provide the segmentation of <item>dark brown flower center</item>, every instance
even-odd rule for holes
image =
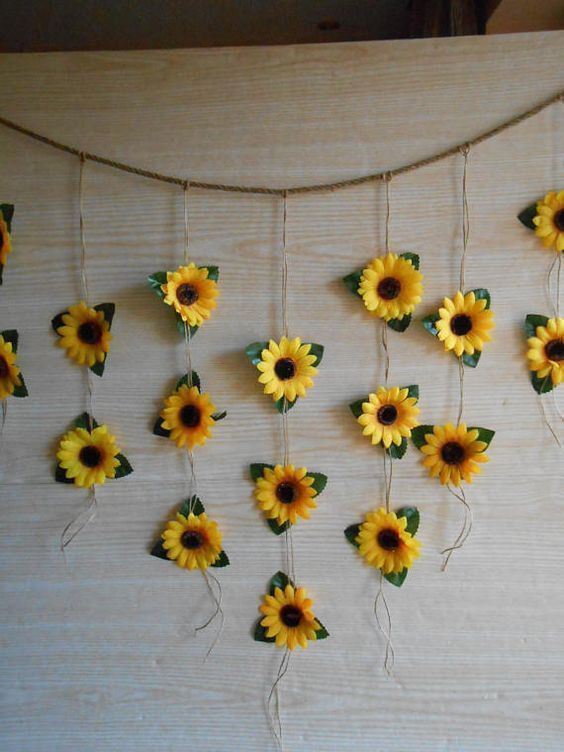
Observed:
[[[300,623],[303,614],[302,613],[301,609],[293,605],[288,604],[283,607],[280,611],[280,618],[283,624],[288,627],[297,627]]]
[[[182,407],[179,413],[180,420],[184,426],[188,427],[193,428],[199,425],[201,416],[200,410],[196,405],[189,404]]]
[[[79,340],[85,344],[94,345],[99,343],[102,337],[102,328],[96,321],[90,321],[81,324],[78,328],[77,335]]]
[[[275,363],[274,370],[277,376],[281,380],[288,380],[294,377],[296,372],[296,366],[294,360],[290,358],[281,358]]]
[[[380,407],[377,413],[377,418],[379,422],[383,425],[390,425],[394,423],[397,418],[398,413],[397,408],[393,405],[388,404]]]
[[[8,376],[9,372],[9,368],[8,364],[6,360],[3,356],[0,356],[0,378],[4,378]]]
[[[98,466],[101,462],[102,458],[102,454],[99,448],[93,445],[89,445],[84,447],[80,450],[79,459],[81,463],[85,466],[89,468],[94,468]]]
[[[457,442],[448,442],[441,448],[441,455],[444,462],[450,465],[456,465],[461,463],[465,457],[465,452],[464,447]]]
[[[467,334],[471,331],[472,327],[472,321],[471,317],[466,314],[456,314],[451,320],[450,326],[453,333],[458,336],[463,336]]]
[[[199,532],[192,530],[186,530],[182,535],[180,541],[184,548],[192,550],[200,548],[203,544],[204,540],[203,536]]]
[[[384,550],[392,551],[398,548],[401,542],[400,537],[397,531],[393,529],[384,529],[379,532],[377,537],[377,541],[381,548],[386,549]]]
[[[554,214],[553,221],[555,226],[560,232],[564,232],[564,209],[560,209]]]
[[[401,288],[401,284],[399,280],[393,277],[386,277],[379,282],[377,289],[377,291],[380,297],[386,300],[391,300],[395,298],[399,295]]]
[[[564,340],[557,339],[551,341],[546,344],[545,349],[545,353],[548,359],[555,361],[560,361],[564,360]]]
[[[193,285],[188,283],[184,283],[177,288],[176,292],[177,300],[183,305],[190,306],[198,300],[199,296],[197,289]]]
[[[277,486],[276,491],[276,495],[279,501],[284,504],[290,504],[294,499],[296,495],[296,490],[292,484],[288,482],[282,482]]]

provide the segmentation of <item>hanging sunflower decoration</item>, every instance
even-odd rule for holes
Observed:
[[[313,380],[323,356],[324,347],[315,343],[302,343],[300,338],[289,339],[284,336],[278,343],[273,340],[253,343],[246,348],[246,353],[251,362],[260,373],[258,380],[263,387],[264,393],[271,396],[278,411],[283,412],[292,408],[298,398],[306,396],[306,391],[313,386]]]
[[[330,635],[325,628],[315,616],[312,608],[313,602],[308,596],[306,589],[302,587],[296,587],[285,573],[278,571],[270,581],[268,591],[263,597],[263,601],[259,609],[262,615],[256,625],[254,635],[255,641],[275,643],[277,647],[286,648],[293,652],[297,647],[308,648],[308,642],[326,639]]]
[[[422,298],[423,290],[422,280],[423,276],[419,270],[420,260],[417,254],[407,252],[402,254],[388,253],[384,256],[374,258],[363,270],[353,272],[342,279],[349,291],[361,298],[370,314],[384,320],[390,328],[400,332],[405,331],[410,324],[413,311]]]
[[[0,402],[11,396],[22,398],[28,396],[28,392],[17,361],[18,334],[17,330],[5,330],[0,333]]]
[[[524,209],[518,216],[523,225],[534,231],[544,247],[557,253],[564,251],[564,190],[549,192],[540,200]]]
[[[59,482],[73,484],[79,487],[90,487],[96,484],[104,484],[107,479],[116,479],[129,475],[133,470],[127,459],[116,445],[115,437],[111,435],[106,425],[99,425],[94,418],[85,412],[75,420],[72,429],[65,433],[60,441],[56,456],[58,462],[54,478]]]
[[[464,295],[461,291],[457,292],[453,299],[445,297],[443,301],[443,306],[435,313],[429,315],[422,320],[423,325],[428,332],[442,341],[446,351],[451,351],[469,367],[477,367],[485,342],[491,341],[491,331],[495,325],[491,308],[491,298],[487,289],[478,288]]]
[[[59,337],[59,346],[66,350],[68,357],[80,365],[87,365],[92,372],[101,377],[104,371],[109,352],[112,335],[110,331],[115,311],[115,305],[111,303],[104,303],[91,307],[82,301],[54,317],[51,322],[52,328]]]
[[[152,549],[151,554],[156,557],[173,561],[179,567],[190,570],[198,569],[203,571],[209,567],[218,568],[228,566],[230,562],[228,557],[222,547],[222,535],[216,522],[208,517],[201,501],[196,495],[184,501],[174,519],[168,521],[159,539]]]
[[[495,432],[489,429],[478,427],[468,427],[463,423],[456,426],[450,423],[444,426],[434,425],[419,425],[412,432],[412,440],[415,445],[425,456],[422,463],[427,469],[430,476],[439,478],[442,485],[450,484],[457,487],[463,482],[472,483],[472,475],[481,473],[481,464],[488,462],[489,458],[485,453],[494,436]]]
[[[0,204],[0,285],[2,284],[3,270],[7,263],[8,256],[12,251],[11,228],[14,211],[14,205],[10,204]]]
[[[219,268],[215,266],[206,266],[198,267],[193,263],[179,267],[174,272],[162,271],[156,272],[148,277],[149,284],[159,298],[175,312],[177,327],[181,335],[185,337],[185,328],[189,327],[190,336],[194,335],[202,324],[210,317],[217,304],[216,299],[219,294],[218,280],[219,276]]]
[[[197,445],[203,446],[211,435],[211,429],[215,423],[225,418],[227,412],[217,412],[207,393],[202,393],[200,378],[196,372],[192,371],[191,380],[186,374],[179,379],[172,394],[165,399],[163,407],[153,429],[155,435],[167,437],[176,443],[177,447],[191,450]]]
[[[542,394],[550,391],[559,385],[564,381],[564,317],[550,318],[536,314],[528,314],[525,321],[525,328],[528,348],[527,357],[533,387],[537,393]]]
[[[385,579],[398,588],[402,585],[414,560],[420,557],[420,543],[415,537],[419,526],[420,514],[416,507],[403,507],[395,511],[388,512],[382,507],[367,514],[363,522],[351,525],[344,532],[346,538],[356,548],[367,564],[380,570]]]
[[[271,465],[264,463],[254,463],[250,465],[251,478],[255,483],[255,495],[258,507],[264,515],[270,528],[274,534],[279,535],[285,531],[300,518],[309,519],[311,510],[317,507],[317,498],[325,488],[327,481],[327,477],[320,473],[311,472],[304,467],[298,468],[291,464],[285,465]]]
[[[368,437],[373,445],[382,445],[392,458],[401,459],[407,450],[407,440],[411,435],[411,431],[418,423],[417,417],[420,411],[417,405],[419,397],[419,388],[417,384],[404,387],[379,387],[376,392],[354,402],[349,405],[351,411],[363,429],[363,435]]]

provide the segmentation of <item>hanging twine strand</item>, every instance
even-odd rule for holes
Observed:
[[[285,188],[247,186],[205,182],[189,179],[192,187],[206,190],[283,196],[307,193],[333,191],[385,179],[386,174],[397,176],[441,161],[458,153],[464,144],[454,146],[432,156],[405,165],[390,171],[380,172],[351,178],[334,182]],[[0,116],[0,125],[64,152],[78,156],[83,153],[85,159],[115,169],[150,179],[182,186],[187,179],[145,169],[99,155],[81,150],[48,137],[4,117]],[[492,138],[534,116],[558,101],[564,101],[564,90],[558,92],[530,109],[479,135],[466,143],[473,147]]]
[[[464,517],[462,526],[459,534],[453,545],[441,551],[441,555],[445,555],[445,559],[442,566],[442,571],[446,570],[449,561],[452,554],[463,546],[470,534],[473,526],[473,514],[472,509],[467,499],[463,488],[460,488],[458,494],[450,485],[446,485],[449,491],[464,507]]]
[[[379,589],[374,604],[374,613],[377,625],[384,638],[386,643],[384,663],[384,668],[389,678],[392,678],[392,672],[395,660],[395,653],[392,641],[392,626],[391,613],[385,596],[383,587],[384,581],[384,575],[380,572],[380,578]],[[380,603],[383,611],[383,618],[379,616]]]
[[[273,735],[280,751],[283,752],[283,734],[281,714],[281,705],[279,687],[281,681],[289,669],[291,654],[288,648],[286,648],[278,669],[276,678],[272,686],[266,702],[266,708]],[[274,699],[275,705],[274,710],[271,706]]]

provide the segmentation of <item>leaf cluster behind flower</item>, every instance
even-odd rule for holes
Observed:
[[[536,331],[537,327],[546,327],[549,320],[547,316],[536,314],[527,314],[525,321],[525,330],[527,338],[536,337]],[[540,395],[550,392],[555,388],[549,374],[543,378],[539,378],[535,371],[530,371],[531,377],[531,383],[535,391]]]
[[[107,302],[93,306],[93,310],[97,312],[103,312],[105,321],[108,323],[108,331],[111,331],[111,327],[114,315],[115,315],[115,304],[111,302]],[[61,336],[57,330],[64,325],[63,316],[69,313],[69,310],[64,310],[51,319],[51,327],[60,338]],[[103,361],[94,363],[90,368],[91,371],[101,378],[104,372],[109,353],[106,353]]]
[[[160,300],[164,300],[166,295],[161,286],[167,284],[167,270],[155,272],[147,277],[149,285]],[[190,339],[195,335],[200,327],[196,325],[193,326],[187,326],[178,312],[174,311],[177,329],[181,336],[185,338],[185,326],[189,327]],[[208,265],[210,266],[201,266],[197,269],[207,269],[208,273],[208,279],[218,282],[219,276],[219,266]]]
[[[0,331],[0,334],[6,343],[11,343],[13,353],[17,355],[17,352],[19,337],[17,330],[8,330]],[[23,398],[28,396],[28,391],[22,374],[20,369],[18,376],[21,385],[14,385],[14,390],[11,396],[19,398]]]
[[[166,437],[170,437],[170,430],[164,429],[163,426],[163,420],[159,414],[153,426],[153,434],[159,436]],[[193,386],[197,388],[200,393],[201,391],[201,381],[197,372],[194,369],[191,373],[191,381]],[[186,373],[177,381],[173,391],[178,391],[179,388],[184,385],[189,386],[188,374]],[[227,416],[227,411],[212,413],[212,419],[217,422],[223,419]]]
[[[12,228],[12,220],[14,212],[14,204],[0,204],[0,210],[2,217],[6,223],[8,230],[11,236]],[[4,265],[0,263],[0,286],[3,282],[3,273]]]

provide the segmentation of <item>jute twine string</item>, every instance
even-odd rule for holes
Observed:
[[[248,186],[198,181],[190,179],[190,185],[195,188],[213,191],[274,195],[278,196],[333,191],[385,179],[385,175],[398,176],[438,162],[455,155],[466,145],[473,147],[517,125],[534,116],[558,101],[564,101],[564,89],[528,110],[480,134],[470,141],[449,148],[429,157],[401,166],[396,169],[359,176],[334,182],[284,188],[259,186]],[[0,116],[0,125],[64,152],[78,156],[83,155],[84,159],[132,174],[162,182],[184,186],[186,177],[179,177],[145,169],[83,150],[56,140],[32,130],[7,118]]]

